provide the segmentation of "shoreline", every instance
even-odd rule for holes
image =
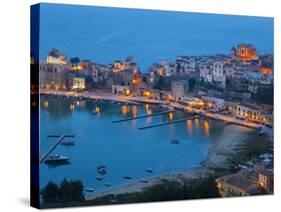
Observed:
[[[225,141],[223,137],[216,139],[212,146],[209,150],[204,160],[202,160],[198,166],[190,168],[189,169],[165,174],[157,176],[154,176],[144,179],[149,181],[146,183],[138,182],[134,182],[127,184],[123,184],[115,187],[109,188],[95,192],[92,194],[85,195],[86,201],[92,200],[96,198],[112,194],[113,195],[128,193],[140,192],[144,189],[160,183],[162,179],[169,180],[169,181],[174,180],[182,182],[184,180],[189,180],[202,177],[206,177],[215,172],[211,169],[219,168],[223,169],[229,167],[231,164],[225,160],[227,159],[226,154],[235,154],[238,150],[235,148],[244,143],[244,139],[229,138]],[[70,95],[74,92],[53,92],[49,92],[41,91],[40,94],[44,94],[58,96],[67,96],[75,98],[83,98],[97,100],[103,100],[123,102],[126,103],[131,103],[131,101],[129,102],[124,97],[111,94],[103,98],[102,94],[95,93],[97,94],[92,93],[88,95],[84,93],[79,95]],[[255,129],[250,127],[238,125],[236,124],[237,130],[238,128],[245,128],[251,131]],[[225,130],[229,128],[228,126],[236,125],[235,124],[231,123],[224,125]],[[213,118],[220,121],[225,122],[225,120]],[[176,106],[175,109],[179,109]]]
[[[90,201],[96,198],[108,195],[115,195],[129,193],[140,192],[144,189],[155,185],[161,182],[161,180],[167,180],[171,181],[174,180],[179,182],[183,182],[185,180],[190,180],[202,177],[207,177],[215,172],[214,169],[227,169],[231,165],[226,159],[228,154],[233,154],[237,153],[236,147],[249,141],[246,139],[235,139],[234,136],[230,140],[230,142],[225,142],[223,135],[219,138],[218,138],[211,148],[209,150],[204,160],[202,160],[198,166],[190,168],[189,169],[175,172],[171,172],[167,174],[156,176],[150,178],[146,178],[148,181],[148,183],[135,182],[125,185],[121,185],[117,187],[102,191],[98,191],[94,194],[90,194],[85,196],[86,197],[86,201]],[[227,131],[233,130],[230,127]],[[252,128],[247,130],[252,131]],[[242,126],[238,126],[237,130],[238,128]],[[241,127],[246,129],[246,127]],[[228,128],[228,126],[225,127]]]

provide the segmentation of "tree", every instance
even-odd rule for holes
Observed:
[[[72,67],[77,67],[79,65],[80,61],[81,60],[77,57],[73,57],[75,58],[71,58],[70,61],[72,65]]]
[[[45,202],[43,203],[49,203],[58,201],[58,193],[59,189],[57,184],[56,184],[51,181],[49,181],[45,188],[41,191],[43,201]]]
[[[72,200],[71,186],[69,182],[70,181],[68,181],[64,178],[60,185],[59,192],[59,197],[60,201],[68,201]]]
[[[72,200],[75,201],[82,201],[86,198],[84,198],[83,190],[84,190],[82,182],[78,180],[79,181],[71,181],[70,184],[70,192],[72,195]]]

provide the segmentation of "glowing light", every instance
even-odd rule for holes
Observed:
[[[148,110],[149,110],[150,106],[149,104],[145,104],[145,109]]]
[[[147,114],[150,115],[152,114],[152,110],[150,108],[148,111],[147,109]]]
[[[149,91],[145,91],[144,94],[145,97],[150,97],[150,92]]]
[[[130,90],[129,89],[125,89],[125,95],[128,95],[126,96],[130,95]]]

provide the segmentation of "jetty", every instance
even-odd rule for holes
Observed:
[[[40,161],[41,164],[55,148],[62,142],[64,138],[69,137],[76,137],[73,135],[61,135],[55,143],[56,144],[53,144],[41,158]]]
[[[168,111],[164,111],[156,113],[149,114],[143,115],[141,115],[134,117],[124,119],[116,120],[112,121],[112,123],[116,123],[128,121],[137,119],[149,117],[154,116],[156,116],[169,113],[174,112],[174,110],[170,110]]]
[[[138,128],[140,130],[151,128],[163,126],[172,124],[182,122],[188,120],[190,120],[195,119],[201,117],[198,115],[194,115],[196,116],[191,116],[179,119],[173,121],[163,122],[151,125]]]

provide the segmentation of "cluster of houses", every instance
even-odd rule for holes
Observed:
[[[236,173],[232,173],[216,179],[217,188],[219,193],[221,197],[242,196],[246,196],[262,194],[273,194],[274,190],[274,186],[273,163],[273,156],[272,152],[268,152],[263,154],[256,160],[247,162],[245,165],[241,166],[241,169]]]
[[[272,115],[273,107],[271,103],[257,104],[255,99],[263,90],[268,91],[273,88],[273,55],[259,55],[255,48],[249,44],[240,44],[236,47],[232,47],[230,55],[198,56],[177,56],[175,62],[165,60],[151,65],[148,69],[147,73],[141,73],[136,63],[132,57],[128,57],[123,61],[117,60],[110,64],[100,64],[87,60],[80,61],[78,57],[69,59],[62,52],[57,49],[53,49],[48,53],[46,61],[40,62],[39,67],[41,89],[67,90],[79,91],[98,89],[118,95],[136,96],[180,102],[184,104],[189,104],[194,102],[194,98],[199,99],[202,107],[202,101],[211,106],[213,111],[224,109],[241,119],[246,119],[267,124],[272,124]]]

